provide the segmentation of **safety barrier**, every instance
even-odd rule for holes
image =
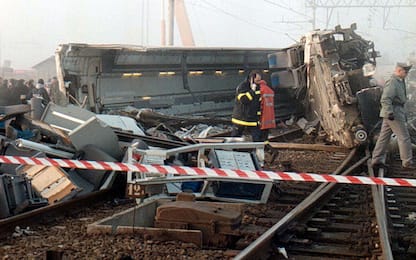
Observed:
[[[34,157],[8,156],[0,156],[0,163],[12,164],[31,165],[58,166],[64,168],[70,168],[100,170],[123,171],[140,172],[145,173],[172,174],[192,176],[201,176],[221,178],[238,178],[250,180],[293,181],[331,183],[359,184],[364,185],[378,185],[399,186],[416,187],[416,179],[392,178],[385,178],[358,176],[343,176],[327,174],[304,173],[286,172],[261,171],[239,170],[235,170],[219,168],[214,169],[208,168],[187,167],[181,166],[153,165],[134,163],[134,164],[115,162],[94,161],[80,160],[58,159]]]

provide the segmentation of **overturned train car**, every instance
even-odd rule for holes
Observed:
[[[242,81],[250,70],[256,69],[268,72],[268,64],[267,55],[279,49],[251,48],[212,48],[150,47],[119,45],[62,44],[57,48],[56,57],[61,91],[65,91],[72,96],[69,101],[86,103],[88,108],[97,113],[105,113],[110,110],[131,106],[138,108],[150,108],[166,114],[182,115],[191,114],[211,114],[228,116],[232,109],[236,86]]]
[[[374,49],[374,44],[355,33],[356,25],[352,24],[350,28],[343,29],[338,26],[333,30],[317,30],[305,35],[298,44],[268,55],[271,72],[271,81],[273,86],[277,88],[277,92],[282,89],[291,90],[299,103],[302,111],[309,121],[319,120],[321,127],[326,133],[329,139],[347,147],[352,147],[364,142],[377,125],[378,117],[379,98],[382,90],[376,86],[369,86],[375,70],[377,53]]]
[[[353,147],[365,141],[377,125],[378,117],[378,102],[381,89],[370,85],[378,54],[374,49],[374,44],[355,33],[356,25],[344,29],[337,27],[333,30],[316,30],[305,35],[297,44],[284,49],[246,48],[210,48],[150,47],[119,45],[64,44],[59,46],[56,53],[57,68],[60,91],[70,95],[70,101],[82,104],[96,113],[106,113],[112,110],[130,106],[138,108],[150,108],[167,115],[181,115],[230,116],[234,100],[235,88],[244,78],[250,70],[256,69],[265,71],[266,79],[275,90],[276,120],[283,120],[303,115],[311,122],[319,121],[322,128],[330,140],[347,147]]]

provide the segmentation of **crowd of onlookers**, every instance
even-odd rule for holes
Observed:
[[[4,79],[0,77],[0,106],[16,105],[17,104],[27,103],[27,101],[34,97],[42,99],[42,103],[46,105],[51,99],[51,89],[54,84],[57,84],[57,80],[55,77],[47,82],[46,85],[42,78],[38,79],[36,85],[33,79],[31,79],[26,81],[22,79],[17,80],[15,79]]]

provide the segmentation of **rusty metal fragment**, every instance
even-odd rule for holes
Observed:
[[[155,219],[155,227],[162,228],[187,229],[192,229],[201,230],[203,235],[203,244],[209,246],[226,247],[232,240],[232,236],[238,235],[237,228],[241,225],[242,211],[242,204],[236,204],[198,201],[191,201],[188,196],[178,196],[179,200],[159,206],[157,209]]]

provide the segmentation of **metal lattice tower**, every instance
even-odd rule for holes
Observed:
[[[313,26],[313,29],[316,29],[316,11],[318,8],[322,8],[326,9],[326,29],[328,26],[334,9],[337,8],[383,8],[383,27],[384,29],[391,9],[404,7],[409,8],[416,8],[416,0],[306,0],[306,8],[312,8],[313,14],[312,22]]]

